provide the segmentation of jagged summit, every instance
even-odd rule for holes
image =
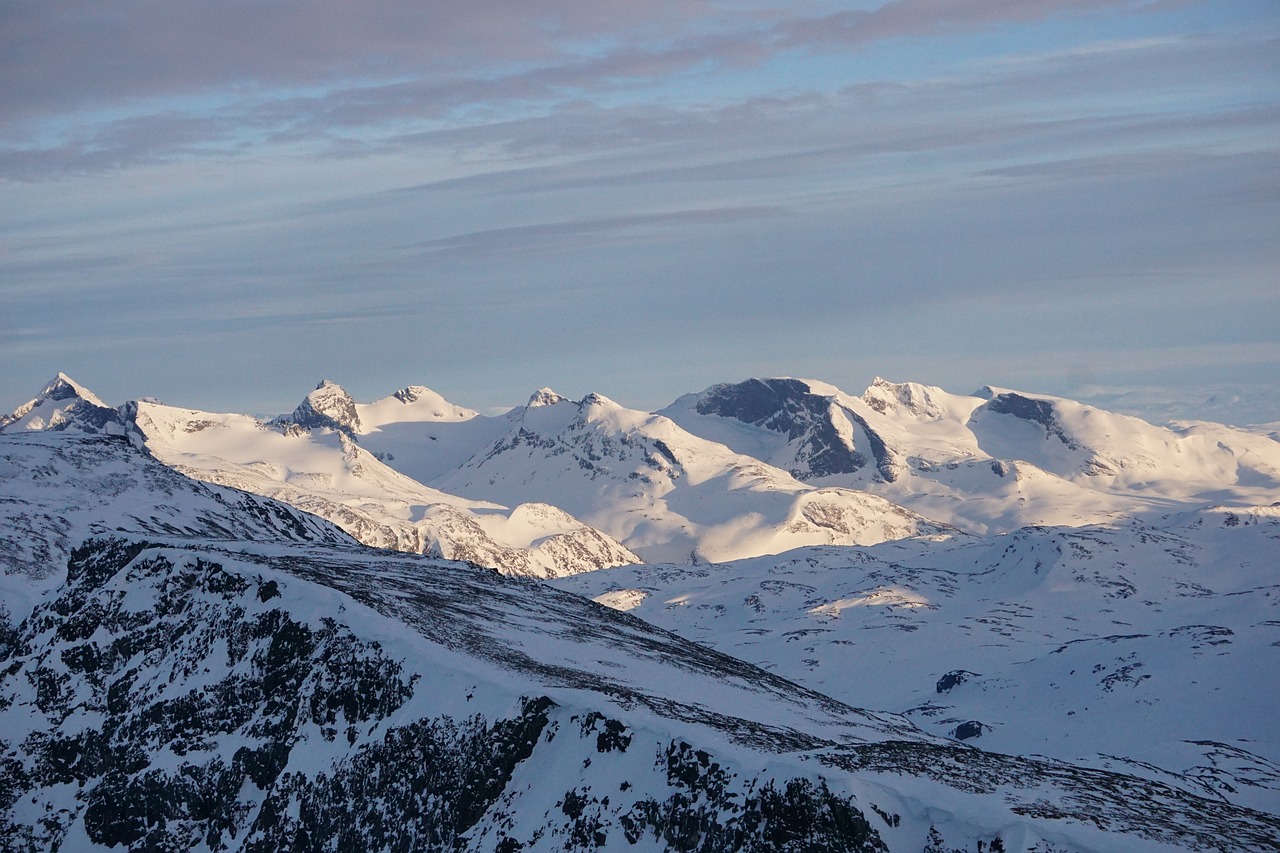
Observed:
[[[615,401],[608,397],[597,392],[590,392],[578,404],[581,411],[586,412],[594,409],[607,410],[605,411],[625,408]]]
[[[123,433],[122,421],[117,411],[100,400],[96,395],[64,373],[59,372],[44,387],[36,397],[20,406],[10,414],[0,418],[0,431],[39,430],[71,430],[94,434],[106,432]],[[109,429],[108,425],[116,425]]]
[[[392,396],[397,400],[407,405],[417,402],[427,395],[433,393],[430,389],[425,386],[412,385],[414,386],[408,386],[395,392]]]
[[[940,389],[914,382],[894,383],[877,376],[861,397],[862,401],[875,410],[883,414],[894,412],[911,415],[920,418],[938,419],[945,416],[945,409],[939,399],[948,396]]]
[[[308,429],[329,428],[344,433],[353,439],[361,430],[361,423],[354,399],[338,384],[325,378],[308,394],[291,415],[283,420]]]

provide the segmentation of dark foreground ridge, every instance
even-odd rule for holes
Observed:
[[[93,540],[73,553],[65,583],[0,640],[0,849],[267,850],[593,850],[602,849],[872,851],[920,848],[931,806],[954,810],[975,795],[1006,804],[1008,820],[1067,831],[1117,833],[1192,849],[1266,850],[1280,845],[1277,819],[1126,776],[983,752],[927,738],[896,717],[862,712],[575,596],[481,570],[351,547],[276,546],[243,549],[113,538]],[[968,848],[999,833],[994,825],[960,842]],[[907,799],[891,792],[905,781],[918,793]]]

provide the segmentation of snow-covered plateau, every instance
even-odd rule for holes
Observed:
[[[1280,445],[1273,431],[1199,422],[1159,426],[1064,399],[989,387],[971,396],[878,380],[859,398],[814,380],[763,379],[710,387],[655,413],[630,410],[598,394],[571,401],[546,388],[501,416],[479,415],[416,385],[367,405],[324,381],[290,413],[270,420],[134,401],[113,408],[63,374],[0,424],[0,850],[930,851],[1280,850]]]

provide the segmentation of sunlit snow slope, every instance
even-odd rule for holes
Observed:
[[[1226,503],[1265,504],[1280,498],[1280,444],[1268,436],[1215,424],[1191,423],[1166,428],[1060,398],[989,388],[973,396],[954,395],[932,386],[877,380],[858,398],[822,382],[796,379],[753,379],[684,396],[661,412],[689,431],[789,471],[806,483],[863,488],[923,514],[974,532],[1005,532],[1029,524],[1079,525],[1121,518],[1133,513]]]

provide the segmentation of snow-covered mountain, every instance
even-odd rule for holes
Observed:
[[[89,434],[124,434],[123,426],[117,411],[60,371],[41,391],[36,397],[20,406],[9,415],[0,416],[0,431],[14,432],[42,430],[61,431],[69,429]]]
[[[858,398],[822,382],[795,379],[753,379],[683,396],[661,412],[686,430],[787,470],[806,483],[865,489],[921,513],[972,532],[1006,532],[1028,524],[1079,525],[1117,519],[1136,513],[1230,502],[1245,505],[1271,502],[1280,492],[1280,444],[1267,435],[1201,422],[1166,428],[1061,398],[988,388],[973,396],[955,395],[934,387],[878,379]]]
[[[138,400],[113,410],[61,373],[37,398],[18,411],[0,433],[51,429],[93,433],[106,429],[139,437],[160,461],[193,478],[277,499],[333,522],[364,544],[473,562],[512,573],[547,577],[640,561],[613,538],[578,521],[557,507],[531,502],[509,508],[496,503],[466,500],[425,486],[396,471],[355,442],[360,423],[355,404],[341,387],[326,381],[308,395],[291,416],[266,424],[246,415],[207,413]]]
[[[63,376],[0,427],[0,796],[0,850],[93,849],[255,850],[996,850],[1024,851],[1269,850],[1280,848],[1280,738],[1273,710],[1280,513],[1270,436],[1206,424],[1153,432],[1045,397],[993,390],[971,398],[879,382],[843,422],[832,414],[830,386],[759,383],[794,409],[795,436],[771,406],[701,413],[690,397],[678,406],[709,438],[594,395],[576,403],[546,391],[507,415],[486,419],[416,387],[365,406],[328,382],[276,423],[137,402],[114,410]],[[249,480],[300,502],[317,499],[417,525],[437,505],[533,532],[550,522],[519,519],[519,504],[548,500],[593,524],[592,508],[686,564],[612,567],[554,581],[611,607],[538,583],[427,556],[366,549],[329,523],[274,500],[187,479],[176,467]],[[1026,528],[1004,535],[957,535],[841,482],[881,489],[922,483],[941,507],[1004,500],[977,477],[1002,465],[1095,498],[1109,523]],[[843,511],[848,542],[869,531],[875,544],[780,549],[826,526]],[[722,543],[760,555],[717,565],[687,565],[687,552]],[[1136,476],[1144,454],[1155,459],[1169,497],[1156,513],[1156,487]],[[442,472],[425,485],[392,468],[401,458]]]
[[[942,542],[903,541],[856,549],[809,549],[711,567],[643,566],[594,573],[559,584],[848,702],[905,713],[927,730],[1012,754],[1034,754],[1142,775],[1200,795],[1280,812],[1280,720],[1275,713],[1275,685],[1280,684],[1280,623],[1275,614],[1280,595],[1280,504],[1250,509],[1209,509],[1111,526],[1024,529],[1013,534]]]
[[[753,379],[686,395],[657,415],[626,409],[596,393],[576,402],[542,388],[527,404],[492,418],[455,405],[422,386],[411,386],[373,403],[358,403],[336,383],[324,381],[290,414],[265,423],[246,416],[206,413],[141,402],[114,410],[61,374],[40,396],[7,418],[3,431],[76,428],[88,432],[138,430],[158,457],[192,476],[280,498],[335,522],[368,544],[474,561],[513,573],[554,576],[644,560],[670,562],[725,561],[820,544],[867,544],[913,536],[949,535],[948,525],[970,533],[1007,532],[1029,524],[1076,526],[1120,521],[1131,516],[1216,505],[1259,506],[1280,498],[1280,444],[1271,433],[1200,422],[1162,427],[1064,399],[991,388],[967,397],[920,384],[876,381],[858,398],[811,379]]]
[[[575,402],[543,388],[525,406],[508,414],[506,432],[456,470],[432,481],[434,486],[473,498],[550,502],[615,537],[645,560],[718,561],[779,552],[811,544],[869,544],[908,536],[949,534],[949,529],[875,496],[849,488],[811,486],[758,459],[737,453],[724,445],[692,435],[667,418],[625,408],[597,393]]]
[[[509,508],[499,503],[468,500],[425,486],[388,466],[354,439],[361,425],[355,404],[340,386],[326,382],[304,400],[290,419],[268,425],[244,415],[218,415],[144,403],[133,404],[132,423],[144,437],[148,448],[161,460],[189,476],[273,497],[332,521],[367,545],[473,562],[509,573],[546,577],[638,562],[638,558],[615,540],[548,503],[522,502]]]

